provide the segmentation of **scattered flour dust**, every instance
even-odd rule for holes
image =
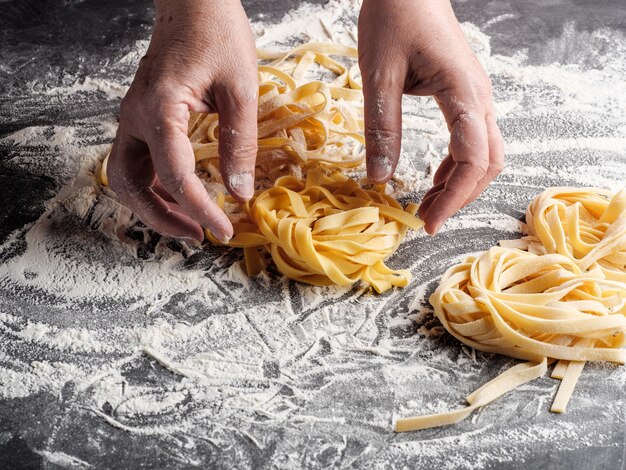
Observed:
[[[444,430],[395,436],[391,432],[392,416],[445,410],[512,361],[478,354],[449,339],[432,316],[426,298],[443,269],[469,252],[487,248],[498,238],[518,236],[525,204],[544,187],[562,184],[619,187],[626,176],[625,116],[614,111],[626,109],[625,66],[626,38],[607,30],[584,34],[580,49],[604,40],[612,42],[605,62],[592,53],[595,63],[560,62],[554,51],[570,51],[563,45],[577,37],[575,26],[566,27],[563,38],[546,45],[547,65],[530,65],[524,50],[511,57],[491,54],[489,38],[472,24],[463,24],[466,37],[493,80],[499,121],[507,144],[508,167],[480,200],[451,220],[436,241],[419,234],[408,238],[401,262],[410,266],[415,278],[409,287],[378,298],[361,287],[350,289],[297,285],[273,275],[248,280],[242,272],[239,253],[216,250],[194,252],[143,231],[132,214],[91,183],[93,171],[116,131],[112,116],[70,127],[51,126],[26,128],[2,139],[17,150],[9,164],[54,177],[63,187],[39,220],[14,235],[0,248],[4,261],[0,266],[0,398],[24,398],[43,393],[60,398],[73,389],[67,406],[88,419],[97,419],[135,435],[148,435],[178,449],[189,462],[202,462],[208,441],[236,466],[267,448],[281,469],[312,462],[375,467],[393,460],[399,465],[437,464],[452,468],[480,468],[490,463],[522,461],[548,440],[551,449],[572,450],[589,445],[610,445],[610,431],[600,419],[580,423],[570,412],[554,420],[546,403],[556,384],[547,378],[529,384],[461,424]],[[447,151],[448,131],[432,98],[405,98],[402,157],[393,183],[398,196],[414,197],[429,187],[433,172]],[[253,24],[259,47],[287,47],[310,39],[356,44],[356,1],[335,0],[324,6],[303,5],[277,25]],[[590,366],[570,406],[584,416],[604,416],[624,427],[624,398],[613,399],[626,384],[623,370]],[[88,78],[71,86],[45,91],[69,100],[77,92],[101,91],[111,97],[122,97],[131,76],[123,83]],[[53,439],[35,447],[53,465],[90,469],[91,464],[66,453]],[[136,64],[148,45],[144,39],[119,64]],[[84,138],[85,128],[105,144],[92,145]],[[594,379],[610,385],[595,390]],[[42,149],[35,154],[24,151],[32,147]]]

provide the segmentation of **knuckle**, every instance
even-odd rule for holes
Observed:
[[[371,140],[377,143],[394,143],[398,141],[401,137],[399,132],[392,129],[387,128],[373,127],[368,127],[365,131],[365,136],[367,140]]]
[[[158,124],[167,124],[173,121],[186,120],[185,118],[188,113],[188,108],[184,104],[181,93],[178,91],[178,87],[159,81],[151,86],[142,93],[136,104],[137,111],[143,115],[149,120]]]
[[[257,100],[258,88],[255,83],[241,83],[243,84],[238,84],[232,87],[231,91],[233,99],[236,103],[244,105],[255,104]]]
[[[473,88],[477,91],[481,91],[490,94],[492,89],[491,82],[487,74],[476,56],[472,54],[472,63],[467,65],[465,73],[462,74],[470,79],[470,82]],[[471,70],[472,72],[468,74],[466,70]]]
[[[166,113],[168,105],[167,101],[149,93],[146,93],[138,103],[138,111],[141,113],[147,118],[158,121],[162,119]]]
[[[216,86],[217,96],[221,97],[222,105],[224,106],[240,112],[245,109],[256,109],[257,98],[258,94],[258,85],[254,82],[245,81],[247,83],[232,83]]]
[[[188,180],[190,175],[188,174],[182,174],[170,171],[164,171],[162,175],[159,175],[159,178],[162,185],[171,192],[184,192],[184,186]]]
[[[176,98],[178,86],[174,83],[171,83],[171,80],[164,78],[153,80],[146,89],[146,93],[145,94],[148,99],[147,102],[155,104],[166,103]]]
[[[470,107],[466,107],[465,109],[458,113],[451,125],[452,130],[451,132],[452,138],[455,144],[466,147],[470,144],[465,134],[472,129],[478,124],[481,113],[474,110],[476,108]]]
[[[363,76],[363,81],[374,89],[391,87],[399,84],[400,82],[398,75],[395,71],[396,67],[375,67],[377,68],[369,69]]]
[[[475,174],[479,177],[482,177],[486,175],[489,169],[489,162],[482,159],[471,159],[473,160],[457,162],[457,164],[463,167],[463,166],[469,169],[471,173]]]
[[[203,216],[210,218],[214,218],[218,214],[221,209],[214,202],[211,197],[207,194],[203,199],[201,205],[201,209]]]
[[[493,105],[492,84],[488,77],[482,71],[469,78],[457,87],[459,91],[458,95],[450,99],[457,111],[463,114],[491,112],[489,111]]]
[[[479,77],[474,81],[472,86],[476,94],[480,96],[492,96],[492,85],[490,80],[486,74],[482,72]]]
[[[188,116],[181,114],[179,110],[167,103],[156,103],[151,105],[149,104],[144,107],[144,115],[147,119],[147,135],[151,135],[156,138],[170,138],[183,131],[186,135],[187,129]]]
[[[506,166],[504,161],[498,161],[491,163],[489,166],[489,171],[493,176],[494,177],[498,176],[505,168],[505,166]]]
[[[220,153],[224,162],[229,161],[244,162],[248,162],[256,160],[257,150],[258,152],[258,146],[256,141],[244,142],[220,141]]]

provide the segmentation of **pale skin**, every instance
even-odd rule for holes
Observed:
[[[242,202],[253,197],[254,168],[257,146],[256,120],[258,79],[255,42],[248,20],[239,0],[156,0],[157,15],[150,45],[120,109],[120,123],[107,168],[110,185],[122,202],[135,212],[143,222],[161,234],[200,242],[204,236],[202,227],[206,227],[219,239],[226,241],[233,236],[233,228],[227,217],[211,199],[195,172],[194,156],[186,134],[189,112],[218,112],[220,117],[219,153],[221,173],[227,189],[234,198]],[[424,195],[419,212],[428,233],[435,234],[447,219],[478,196],[503,168],[503,140],[496,122],[490,82],[464,38],[448,0],[364,0],[359,19],[359,61],[364,85],[367,176],[374,183],[384,183],[392,177],[400,156],[402,105],[402,94],[433,96],[441,109],[450,130],[449,153],[434,174],[434,186]]]

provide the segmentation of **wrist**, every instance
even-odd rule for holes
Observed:
[[[427,16],[434,14],[436,15],[442,12],[453,13],[452,5],[450,0],[366,0],[362,0],[362,8],[373,11],[378,11],[390,14],[405,15],[409,12],[414,12],[418,11]]]
[[[199,40],[212,35],[214,29],[230,22],[228,20],[245,14],[240,0],[155,0],[156,12],[153,34],[153,39],[165,37],[175,41],[185,38],[193,42],[194,37]]]
[[[237,5],[241,5],[240,0],[154,0],[157,16],[157,20],[160,15],[182,16],[181,15],[187,16],[200,14],[210,12],[217,7],[221,7],[228,6],[233,4]]]

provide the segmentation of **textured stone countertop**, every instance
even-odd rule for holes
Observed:
[[[135,44],[149,38],[153,13],[152,2],[137,0],[0,0],[0,435],[0,469],[45,468],[403,468],[626,469],[626,372],[610,365],[587,365],[566,414],[552,415],[548,408],[558,382],[546,377],[518,389],[456,426],[403,434],[391,433],[391,416],[462,407],[462,397],[516,361],[472,352],[442,331],[426,300],[443,271],[463,254],[487,249],[502,238],[515,238],[527,203],[546,186],[585,184],[618,187],[626,180],[626,111],[624,107],[626,56],[626,7],[623,0],[592,1],[588,0],[461,0],[453,2],[459,19],[490,39],[490,51],[482,51],[494,85],[500,124],[507,146],[507,169],[481,198],[434,238],[417,236],[402,245],[392,264],[409,265],[414,277],[409,287],[377,298],[357,288],[332,293],[273,279],[269,287],[251,281],[245,289],[219,271],[225,256],[214,250],[182,260],[177,283],[191,272],[201,272],[210,288],[201,302],[195,290],[165,295],[148,310],[135,298],[106,302],[106,283],[116,284],[116,269],[136,269],[139,285],[150,260],[117,258],[105,242],[71,216],[41,220],[45,201],[54,197],[75,171],[60,130],[71,128],[74,141],[88,149],[111,142],[100,122],[113,123],[121,98],[98,88],[96,80],[127,84],[136,66]],[[252,21],[279,23],[285,13],[299,7],[298,0],[243,2]],[[103,274],[103,293],[90,302],[67,302],[54,294],[66,278],[49,266],[58,262],[58,270],[68,269],[67,294]],[[71,277],[73,255],[93,248],[91,280]],[[132,341],[157,330],[163,336],[163,357],[153,357]],[[47,251],[36,252],[36,230],[55,231]],[[196,382],[184,370],[193,362],[205,379]],[[414,154],[417,170],[428,176],[428,161]],[[65,341],[69,338],[92,346],[72,350]],[[23,259],[30,259],[33,268],[16,275]],[[66,92],[87,78],[96,85]],[[578,83],[558,83],[579,80],[590,85],[587,98]],[[407,133],[404,139],[421,139],[420,132]],[[604,81],[621,73],[622,81]]]

